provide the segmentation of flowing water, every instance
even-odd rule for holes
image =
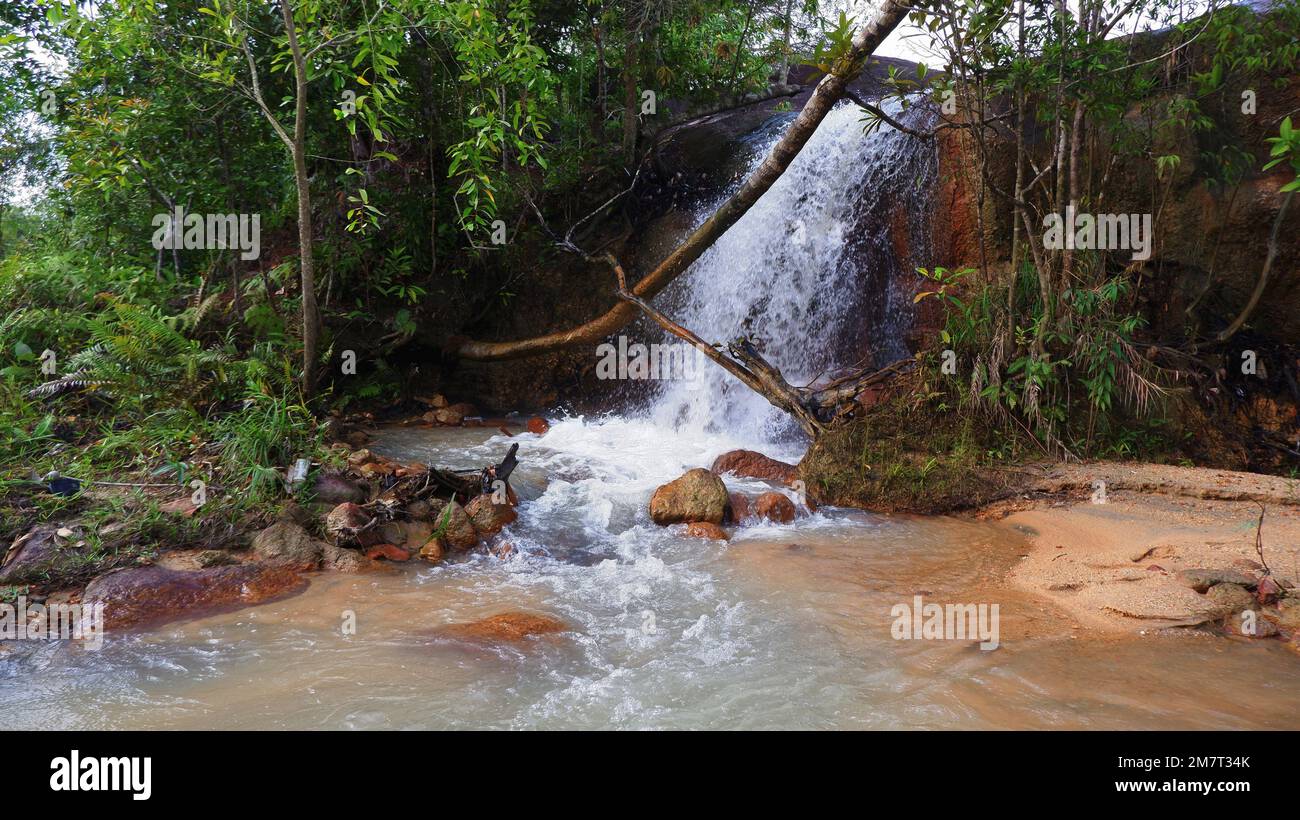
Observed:
[[[1297,727],[1295,660],[1281,647],[1191,635],[1102,639],[1077,635],[1060,615],[1005,588],[1000,579],[1026,549],[1020,535],[1003,525],[946,518],[889,517],[828,507],[790,523],[739,526],[728,543],[698,540],[649,522],[646,504],[654,487],[739,446],[795,460],[803,447],[756,397],[728,388],[711,372],[705,385],[668,384],[640,412],[557,421],[547,435],[506,437],[481,429],[388,429],[373,447],[380,453],[451,468],[478,468],[519,442],[521,465],[512,480],[521,499],[520,519],[502,535],[517,548],[506,561],[482,553],[432,566],[416,562],[365,575],[318,575],[301,595],[237,612],[193,619],[150,632],[112,636],[98,652],[65,645],[0,649],[0,728],[1112,728]],[[778,343],[767,354],[797,380],[843,363],[847,352],[799,347],[813,330],[851,335],[859,307],[834,297],[845,279],[860,278],[861,255],[861,213],[845,183],[914,186],[928,164],[889,135],[864,136],[843,108],[834,113],[789,173],[668,298],[689,326],[719,340],[752,328]],[[929,602],[1000,605],[1000,648],[982,651],[975,640],[895,640],[891,610],[919,595]],[[512,644],[471,643],[448,636],[441,628],[510,610],[544,613],[564,620],[568,632]],[[856,350],[891,356],[902,328],[875,326]],[[771,488],[761,482],[727,477],[730,489],[755,493]],[[783,228],[792,216],[806,226],[801,246]],[[906,173],[873,167],[902,161]]]

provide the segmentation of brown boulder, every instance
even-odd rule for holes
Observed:
[[[784,495],[776,492],[767,492],[760,495],[755,501],[754,510],[756,516],[780,523],[788,523],[794,520],[796,513],[795,505]]]
[[[686,534],[689,537],[701,538],[713,540],[728,540],[729,537],[723,528],[715,524],[707,522],[694,522],[687,525]]]
[[[419,557],[431,563],[438,563],[443,559],[447,551],[447,546],[445,540],[440,537],[429,538],[419,551]]]
[[[214,611],[228,611],[264,602],[300,591],[307,583],[290,567],[266,564],[241,564],[188,571],[152,566],[118,570],[94,579],[82,595],[83,604],[104,603],[104,627],[111,629],[155,625]]]
[[[517,512],[508,504],[494,504],[490,495],[479,495],[470,501],[465,510],[470,517],[479,535],[485,537],[494,535],[518,518]]]
[[[538,435],[544,435],[549,431],[550,425],[546,420],[538,416],[534,416],[527,421],[526,428],[528,432]]]
[[[325,529],[337,545],[355,540],[359,531],[371,522],[371,516],[357,504],[348,502],[337,505],[327,516],[325,522]]]
[[[730,451],[721,455],[714,461],[711,470],[714,474],[730,473],[743,477],[749,477],[779,482],[783,484],[791,484],[796,478],[796,466],[775,460],[755,451],[743,450]]]
[[[460,425],[465,415],[451,407],[445,407],[434,411],[434,420],[439,424],[450,426]]]
[[[740,493],[729,493],[728,516],[728,520],[734,523],[739,523],[752,516],[751,502],[748,496]]]
[[[497,642],[519,642],[532,637],[569,631],[568,625],[553,617],[517,611],[503,613],[469,623],[449,625],[441,631],[446,635],[463,640]]]
[[[323,568],[336,572],[347,573],[355,573],[379,568],[378,562],[366,557],[356,550],[338,547],[327,543],[323,550],[322,563]]]
[[[452,549],[460,551],[468,550],[474,547],[479,541],[479,535],[472,520],[464,508],[459,504],[453,501],[448,504],[436,519],[435,532],[439,532]]]
[[[678,478],[656,489],[650,501],[650,514],[655,523],[662,525],[697,522],[702,521],[720,525],[723,521],[728,503],[728,493],[721,479],[709,471],[701,468],[694,468]]]
[[[254,538],[252,544],[253,553],[257,558],[300,570],[314,570],[321,562],[326,544],[310,535],[298,524],[291,520],[283,519],[260,531]]]

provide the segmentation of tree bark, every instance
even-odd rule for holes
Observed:
[[[313,235],[312,213],[309,180],[306,163],[307,83],[304,55],[298,42],[293,16],[293,8],[290,0],[283,0],[281,8],[294,65],[295,83],[295,119],[291,150],[294,164],[298,209],[303,337],[303,366],[302,385],[305,398],[313,398],[316,390],[316,374],[320,327],[315,288],[314,260],[312,243]]]
[[[843,97],[848,84],[858,74],[870,55],[908,13],[910,7],[895,0],[886,0],[875,17],[855,35],[850,52],[852,67],[841,74],[829,74],[820,81],[798,116],[762,163],[730,198],[671,254],[632,288],[631,294],[644,301],[653,298],[682,273],[728,229],[737,222],[780,177],[836,103]],[[481,361],[503,360],[532,356],[582,344],[595,343],[630,324],[640,313],[636,304],[621,301],[603,315],[578,327],[527,339],[505,342],[460,341],[455,352],[462,358]]]

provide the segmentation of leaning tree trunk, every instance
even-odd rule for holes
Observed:
[[[859,73],[871,54],[908,13],[910,7],[895,0],[884,0],[883,5],[870,22],[856,33],[843,68],[822,78],[797,117],[763,162],[731,197],[727,200],[672,253],[632,288],[630,293],[639,299],[650,300],[682,273],[751,208],[785,171],[833,107],[844,95],[848,85]],[[575,328],[522,340],[503,342],[461,341],[455,352],[464,359],[485,361],[521,358],[584,344],[593,344],[622,329],[636,319],[640,312],[636,304],[623,300],[601,316]]]

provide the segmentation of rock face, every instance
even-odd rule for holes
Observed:
[[[756,478],[790,484],[796,479],[796,466],[772,459],[758,452],[747,450],[734,450],[720,455],[714,462],[710,470],[715,474],[730,473],[739,476]]]
[[[554,617],[516,611],[503,613],[469,623],[451,625],[441,630],[445,635],[463,640],[495,642],[520,642],[531,637],[570,631],[568,625]]]
[[[686,536],[714,540],[728,540],[729,537],[723,528],[715,524],[704,522],[694,522],[687,525],[686,532]]]
[[[454,550],[463,551],[471,549],[479,542],[479,534],[465,509],[459,504],[455,502],[450,502],[445,510],[436,518],[435,532],[442,526],[446,515],[446,527],[442,535],[448,545]]]
[[[475,529],[480,536],[487,537],[500,532],[503,528],[517,519],[518,515],[512,506],[508,504],[494,504],[490,495],[480,495],[471,500],[465,510],[470,517]]]
[[[313,537],[298,524],[288,520],[281,520],[261,531],[254,538],[252,544],[253,553],[257,558],[281,565],[301,570],[309,570],[317,568],[322,560],[327,544]]]
[[[796,509],[793,503],[783,494],[775,492],[767,492],[759,496],[756,500],[754,506],[755,516],[779,523],[788,523],[794,520],[796,513]]]
[[[728,493],[721,479],[709,471],[696,467],[677,479],[656,489],[650,501],[650,514],[655,523],[662,525],[697,522],[722,523],[728,504]]]
[[[96,578],[83,593],[83,604],[104,603],[105,627],[111,629],[156,625],[216,610],[230,610],[261,603],[300,591],[307,583],[290,567],[265,564],[242,564],[189,571],[173,570],[155,566],[119,570]]]

